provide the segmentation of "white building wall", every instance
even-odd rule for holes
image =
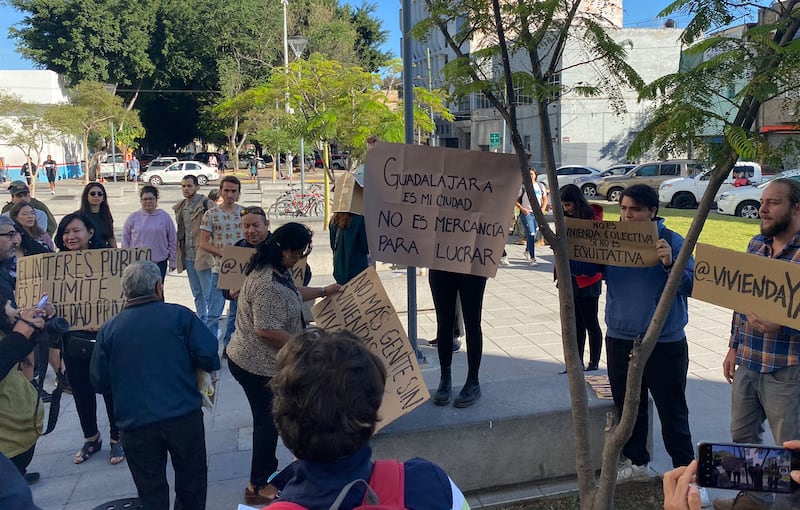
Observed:
[[[53,71],[45,70],[0,70],[0,92],[20,97],[23,101],[40,104],[58,104],[68,102],[67,89],[63,78]],[[66,178],[80,175],[80,162],[82,151],[80,144],[77,140],[64,140],[63,142],[45,144],[42,153],[42,162],[50,154],[58,164],[59,175]],[[9,145],[5,140],[0,139],[0,157],[4,162],[7,178],[12,179],[18,178],[21,166],[26,160],[25,154],[17,148]],[[40,173],[40,180],[45,180],[44,173]],[[34,159],[37,155],[31,154]]]
[[[607,97],[586,98],[567,92],[561,99],[560,130],[558,134],[560,164],[586,164],[603,169],[615,163],[623,162],[625,153],[633,136],[639,131],[649,109],[653,106],[651,102],[639,103],[637,94],[629,86],[621,89],[626,112],[619,114],[613,110]],[[641,29],[624,28],[608,30],[617,43],[629,41],[632,46],[628,48],[627,63],[635,69],[646,83],[678,70],[681,47],[679,39],[681,30],[673,28]],[[595,67],[590,65],[570,66],[587,61],[587,57],[578,47],[570,47],[564,52],[563,63],[562,84],[568,88],[580,83],[593,84],[603,83],[604,78]]]

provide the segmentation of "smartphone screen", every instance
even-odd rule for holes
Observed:
[[[781,447],[746,444],[700,442],[698,446],[698,482],[700,486],[712,488],[780,493],[792,493],[798,486],[790,477],[790,470],[800,468],[800,452],[794,452]]]

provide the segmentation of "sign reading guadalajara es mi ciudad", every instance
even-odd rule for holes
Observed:
[[[418,266],[490,277],[494,276],[505,245],[509,223],[521,184],[519,162],[516,155],[378,142],[367,154],[365,166],[365,218],[370,252],[376,260],[403,265]]]

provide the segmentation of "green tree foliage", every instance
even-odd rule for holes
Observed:
[[[24,13],[23,21],[10,31],[23,55],[46,68],[64,74],[72,84],[87,80],[119,84],[118,93],[124,97],[129,107],[139,104],[151,149],[164,152],[180,147],[199,135],[220,143],[231,135],[221,139],[215,121],[202,118],[210,106],[266,81],[273,67],[283,65],[283,8],[279,0],[238,0],[234,2],[220,2],[216,0],[144,0],[138,3],[115,0],[0,0]],[[368,4],[357,9],[339,7],[335,0],[298,0],[289,3],[289,34],[304,33],[309,39],[309,48],[345,62],[369,66],[381,64],[378,48],[384,38]]]
[[[517,156],[525,189],[529,197],[534,196],[518,122],[516,90],[534,99],[534,114],[538,120],[542,151],[549,182],[556,183],[553,132],[549,121],[548,106],[566,93],[607,98],[615,111],[625,111],[621,90],[627,88],[636,90],[644,84],[637,73],[626,62],[626,48],[606,33],[607,21],[599,14],[590,14],[580,10],[581,0],[540,0],[536,2],[489,0],[424,0],[430,16],[413,28],[413,36],[423,40],[433,31],[441,32],[455,57],[444,68],[447,84],[457,98],[481,92],[506,121]],[[559,294],[563,344],[571,394],[577,471],[582,508],[610,508],[619,453],[633,426],[633,416],[623,416],[621,422],[606,439],[601,480],[597,483],[592,468],[588,426],[588,406],[582,367],[577,348],[572,287],[559,285]],[[531,200],[538,223],[554,251],[556,268],[559,274],[569,274],[564,218],[558,193],[551,193],[556,229],[550,229],[536,200]],[[597,76],[596,81],[569,88],[562,84],[560,77],[563,65],[588,67]],[[565,64],[562,57],[567,46],[579,49],[586,60]],[[638,408],[626,403],[626,411]]]
[[[107,133],[112,122],[117,126],[121,126],[122,141],[128,143],[140,133],[141,127],[137,112],[126,109],[123,105],[122,98],[111,93],[103,83],[86,81],[78,84],[69,91],[70,103],[55,105],[48,109],[48,120],[60,133],[81,137],[84,154],[83,160],[89,162],[89,168],[85,175],[86,183],[94,173],[94,166],[89,157],[90,138],[94,137],[98,138]]]

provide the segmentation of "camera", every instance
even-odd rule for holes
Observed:
[[[56,316],[46,320],[43,330],[37,332],[37,341],[46,343],[48,347],[59,348],[61,336],[69,331],[70,325],[66,319],[62,317]]]
[[[698,470],[697,481],[699,485],[710,488],[768,492],[789,494],[798,489],[799,485],[790,478],[791,470],[800,469],[800,451],[789,450],[782,447],[739,443],[720,443],[700,442],[698,446]]]

